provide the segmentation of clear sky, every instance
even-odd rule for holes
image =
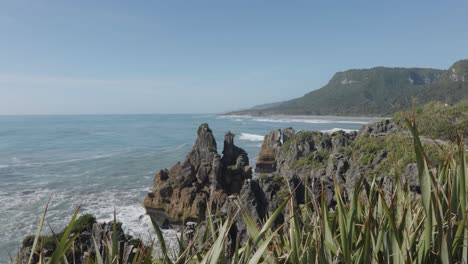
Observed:
[[[95,114],[132,113],[216,113],[248,107],[255,105],[295,98],[324,85],[336,72],[352,68],[366,68],[378,66],[426,67],[446,69],[455,61],[468,58],[468,1],[410,1],[350,1],[277,1],[245,0],[83,1],[4,0],[0,2],[0,114]]]

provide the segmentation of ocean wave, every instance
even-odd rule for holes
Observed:
[[[188,143],[184,143],[180,145],[175,148],[175,150],[178,150],[184,148],[184,147],[190,145]]]
[[[335,128],[333,128],[329,130],[321,130],[321,132],[326,133],[332,133],[337,131],[341,131],[340,130],[345,132],[348,133],[355,131],[358,131],[354,129]]]
[[[179,145],[174,147],[175,146],[171,146],[165,147],[163,148],[162,152],[172,152],[177,151],[183,149],[188,146],[190,145],[188,143],[184,143]]]
[[[113,153],[111,154],[104,154],[96,155],[88,157],[78,158],[63,160],[50,161],[38,162],[27,162],[17,161],[11,164],[0,164],[0,169],[4,168],[17,167],[35,167],[49,165],[53,165],[71,163],[75,162],[86,161],[102,159],[111,157],[117,155],[117,153]]]
[[[262,116],[262,117],[247,115],[225,115],[216,117],[218,119],[226,119],[236,121],[242,121],[249,120],[257,122],[282,123],[297,123],[320,124],[329,124],[333,123],[344,124],[362,124],[364,125],[369,123],[369,121],[356,119],[352,120],[333,118],[317,118],[297,116],[292,116],[288,117],[284,116]]]
[[[239,119],[243,119],[252,118],[252,116],[250,115],[219,115],[221,116],[217,116],[216,119],[234,119],[232,120]]]
[[[255,134],[243,133],[242,132],[239,136],[240,141],[241,140],[252,141],[262,141],[264,140],[264,136]]]
[[[113,153],[109,154],[100,154],[88,157],[78,158],[66,160],[58,161],[46,162],[42,163],[47,165],[50,164],[56,164],[69,163],[81,161],[86,161],[91,160],[102,159],[112,157],[118,154],[119,153]]]

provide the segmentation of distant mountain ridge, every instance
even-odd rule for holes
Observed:
[[[310,92],[299,98],[282,102],[261,105],[245,110],[229,113],[236,114],[268,115],[273,114],[298,115],[332,115],[355,116],[389,116],[396,112],[410,108],[413,97],[419,105],[431,101],[441,101],[448,104],[452,104],[468,97],[468,60],[460,60],[452,65],[448,70],[444,70],[425,68],[399,68],[377,67],[369,69],[353,69],[342,72],[337,72],[327,84],[321,88]]]

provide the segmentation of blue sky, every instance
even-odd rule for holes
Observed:
[[[103,114],[126,113],[216,113],[298,97],[325,84],[335,72],[353,68],[366,68],[379,66],[426,67],[447,69],[453,62],[468,57],[468,1],[316,1],[204,0],[182,1],[31,1],[14,0],[0,2],[0,114]]]

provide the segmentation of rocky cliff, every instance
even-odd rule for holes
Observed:
[[[330,134],[313,131],[296,131],[291,128],[271,131],[264,139],[256,166],[257,173],[253,178],[247,152],[234,145],[234,135],[228,131],[225,135],[223,157],[216,152],[216,142],[208,125],[200,125],[196,142],[184,161],[178,163],[168,170],[162,170],[155,176],[153,192],[149,193],[144,203],[149,214],[161,222],[176,223],[185,219],[200,222],[204,219],[208,206],[219,216],[233,215],[240,208],[251,215],[253,220],[259,223],[271,214],[293,192],[293,201],[298,204],[305,204],[305,193],[317,199],[324,193],[328,207],[332,208],[336,205],[335,196],[335,185],[339,184],[340,191],[345,200],[349,198],[358,179],[362,179],[366,189],[374,179],[383,187],[388,199],[391,196],[395,180],[399,180],[418,195],[419,185],[413,150],[413,141],[408,132],[389,120],[379,122],[365,126],[358,131],[349,133],[338,131]],[[243,243],[248,238],[246,226],[240,214],[236,215],[227,240],[230,247],[228,255],[232,253],[237,243]],[[431,155],[437,155],[437,149],[432,147],[430,141],[426,148]],[[276,227],[286,220],[282,215],[276,219]]]

